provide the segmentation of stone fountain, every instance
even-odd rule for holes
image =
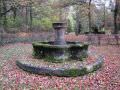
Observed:
[[[60,60],[60,62],[64,60],[72,59],[81,60],[85,59],[87,57],[88,45],[88,44],[77,42],[71,42],[65,41],[64,35],[65,36],[66,23],[60,22],[58,23],[53,23],[53,27],[55,31],[55,39],[54,41],[44,42],[35,42],[33,43],[34,55],[37,58],[45,58],[49,60],[49,62],[51,58],[53,62],[57,62],[57,61],[59,62]]]
[[[74,41],[75,42],[65,41],[64,35],[65,37],[66,23],[60,22],[56,22],[58,23],[53,23],[53,27],[55,31],[55,39],[54,41],[42,42],[35,42],[31,45],[33,45],[33,55],[35,59],[36,57],[36,61],[32,62],[28,62],[24,60],[17,60],[16,62],[19,67],[26,71],[32,72],[33,73],[49,75],[66,76],[78,76],[86,74],[94,71],[98,69],[102,66],[103,61],[103,57],[99,57],[95,63],[88,65],[82,65],[81,62],[83,62],[88,56],[88,44]],[[38,61],[38,63],[40,63],[42,59],[42,63],[45,62],[52,64],[53,62],[54,64],[57,63],[62,64],[62,67],[57,68],[51,67],[45,65],[35,64],[33,66],[33,63]],[[71,62],[71,61],[75,61],[73,62],[77,65],[73,68],[72,67],[72,63],[71,64],[67,62]],[[67,68],[64,64],[66,61],[68,66]],[[63,67],[65,66],[65,68]]]

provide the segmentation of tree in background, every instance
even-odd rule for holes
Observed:
[[[118,26],[120,25],[120,22],[117,21],[119,21],[118,18],[120,18],[120,0],[115,0],[115,4],[114,15],[114,34],[117,34],[120,29]]]
[[[105,22],[108,23],[108,16],[110,16],[110,14],[112,18],[111,12],[108,11],[106,5],[106,3],[104,3],[104,0],[4,0],[0,0],[0,24],[3,25],[4,29],[7,28],[5,27],[10,28],[5,30],[5,32],[7,32],[15,28],[20,31],[27,31],[25,32],[32,31],[41,31],[39,30],[45,31],[52,30],[52,23],[55,22],[59,21],[68,22],[68,24],[70,31],[72,31],[76,32],[76,34],[84,33],[87,32],[87,33],[92,32],[94,31],[92,27],[99,27],[99,31],[100,31],[100,27],[104,26],[105,28]],[[119,25],[116,23],[119,21],[118,19],[120,15],[119,14],[119,2],[120,0],[116,0],[115,8],[114,13],[114,17],[115,33],[118,32],[119,28]],[[74,7],[73,8],[74,15],[69,16],[70,11],[70,7]],[[109,0],[105,0],[107,2],[109,2]],[[98,8],[98,4],[100,5]],[[17,30],[12,30],[15,31]],[[102,4],[103,2],[103,6]],[[107,29],[106,27],[105,29]]]
[[[68,27],[67,31],[70,33],[71,32],[75,32],[75,22],[76,24],[75,18],[75,14],[73,6],[72,5],[69,9],[69,11],[67,19]],[[76,31],[77,31],[77,30],[76,29]]]
[[[89,23],[89,32],[91,33],[92,32],[91,29],[91,4],[92,0],[89,0],[89,5],[88,9],[89,9],[88,13]]]

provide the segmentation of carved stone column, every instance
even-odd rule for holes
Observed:
[[[64,37],[65,35],[66,23],[60,22],[56,23],[53,23],[53,27],[55,30],[55,39],[54,44],[57,45],[66,45],[66,42]]]

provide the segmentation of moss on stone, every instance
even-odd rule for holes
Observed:
[[[79,61],[85,61],[87,59],[85,58],[81,57],[80,56]]]
[[[48,56],[51,60],[47,60],[50,61],[52,61],[56,59],[56,61],[59,57],[60,56],[55,56],[55,53],[59,52],[58,53],[60,52],[58,51],[63,51],[64,52],[64,56],[67,56],[66,60],[67,59],[71,59],[69,58],[74,57],[78,60],[82,60],[80,61],[84,60],[84,58],[88,57],[86,55],[82,55],[85,53],[81,53],[81,55],[77,57],[77,56],[79,52],[85,50],[83,51],[87,52],[88,46],[88,45],[83,44],[79,44],[77,43],[76,45],[75,42],[74,42],[70,43],[72,42],[68,42],[67,41],[68,45],[53,45],[54,42],[34,42],[32,43],[33,47],[33,51],[34,57],[41,58],[48,58]],[[53,59],[50,58],[53,57],[55,58]],[[75,43],[73,44],[71,43]],[[63,57],[62,59],[64,59]]]
[[[86,68],[82,68],[80,69],[69,69],[64,71],[63,75],[66,76],[74,76],[72,77],[81,76],[87,74],[87,72]]]
[[[53,56],[47,56],[45,57],[45,61],[46,61],[54,63],[62,63],[64,61],[61,59],[55,59],[55,57]]]
[[[46,43],[41,43],[35,42],[37,43],[32,43],[33,47],[39,47],[50,48],[54,48],[57,49],[55,48],[63,49],[71,47],[68,45],[61,45],[63,46],[59,45],[53,45]]]
[[[51,48],[59,48],[63,49],[66,48],[70,48],[75,47],[73,48],[78,48],[82,47],[86,49],[88,48],[88,44],[69,44],[69,43],[66,45],[57,45],[49,44],[52,42],[33,42],[32,45],[35,46],[40,46],[38,47],[42,46],[48,48],[46,47]]]
[[[95,71],[100,68],[102,67],[102,63],[98,62],[100,63],[98,63],[95,65],[93,65],[93,71]]]
[[[84,65],[79,68],[80,67],[73,67],[75,68],[70,67],[66,68],[60,67],[61,68],[52,67],[40,66],[36,64],[37,65],[33,65],[33,63],[31,62],[27,63],[29,62],[22,60],[24,61],[20,60],[16,61],[17,66],[18,66],[22,69],[29,72],[37,74],[53,75],[58,76],[71,77],[82,76],[86,74],[91,73],[99,69],[99,67],[100,69],[103,63],[103,58],[100,58],[100,60],[98,56],[98,60],[94,63],[89,65]]]

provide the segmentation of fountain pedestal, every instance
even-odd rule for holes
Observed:
[[[65,35],[66,23],[62,22],[56,22],[58,23],[53,23],[53,27],[55,31],[55,36],[54,45],[62,45],[60,46],[64,45],[63,46],[66,45],[67,45],[64,37]],[[53,57],[54,55],[55,59],[60,60],[68,59],[68,55],[66,55],[67,53],[66,54],[65,49],[59,48],[61,49],[56,49],[55,53],[54,51],[53,53]]]
[[[59,22],[57,23],[53,23],[53,27],[55,31],[55,38],[54,45],[66,45],[66,42],[64,37],[65,35],[66,23]]]

